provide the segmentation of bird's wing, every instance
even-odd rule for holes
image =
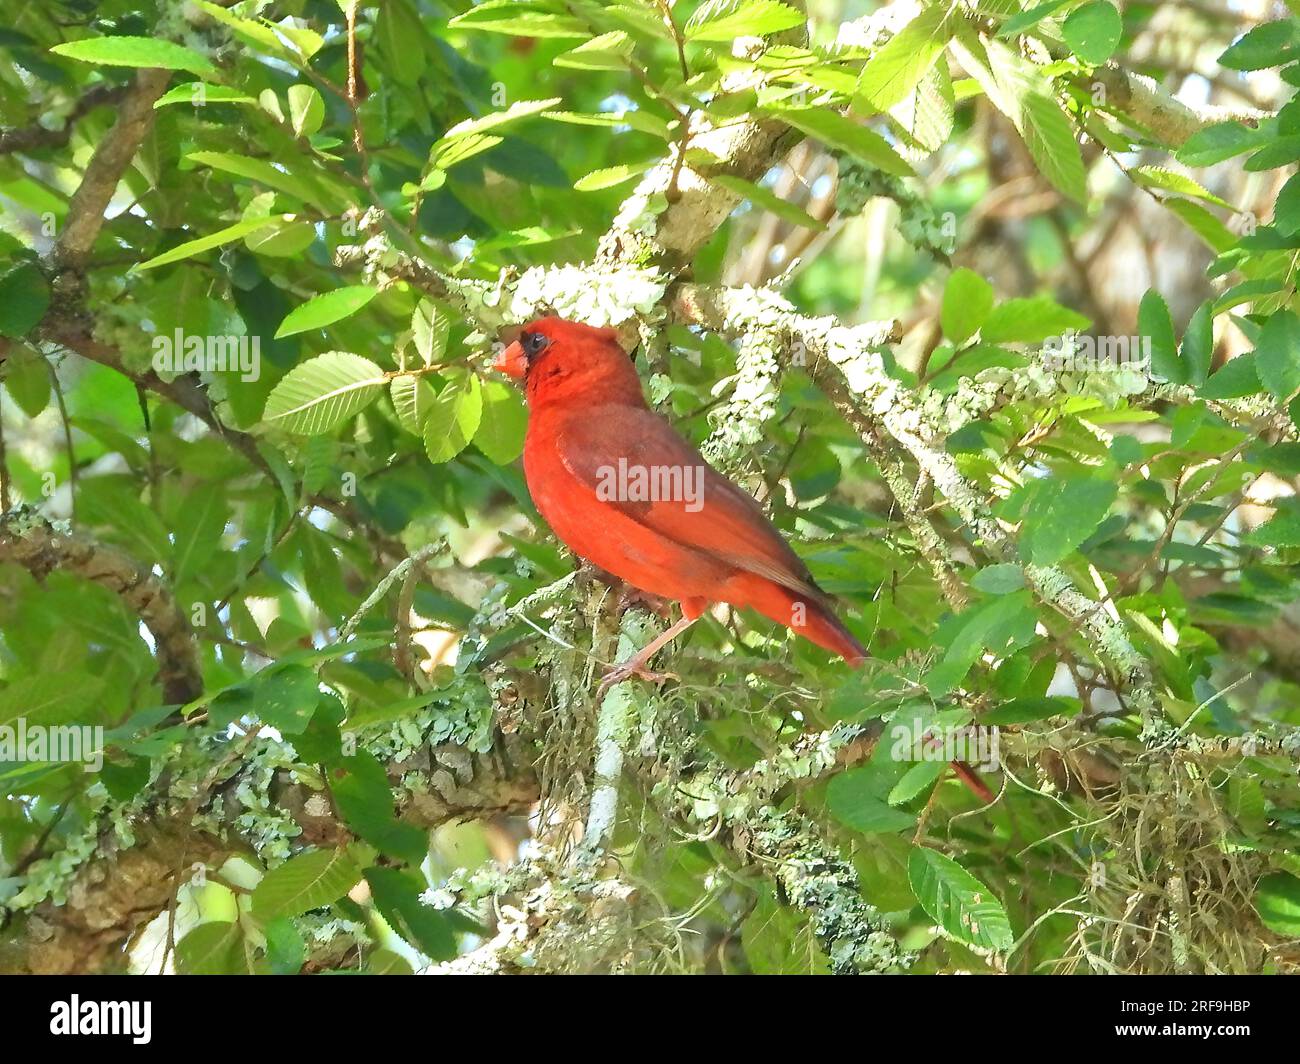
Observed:
[[[663,418],[648,409],[622,406],[596,406],[569,418],[556,441],[564,464],[577,480],[638,523],[679,544],[699,550],[733,566],[820,601],[825,599],[802,560],[795,554],[752,497],[713,469]],[[611,478],[616,476],[622,458],[628,470],[680,470],[698,494],[667,499],[608,497]]]

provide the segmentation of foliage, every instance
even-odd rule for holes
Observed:
[[[24,8],[0,33],[0,428],[0,970],[401,971],[441,964],[457,970],[990,971],[1295,971],[1298,902],[1300,333],[1294,276],[1300,251],[1300,26],[1294,17],[1248,25],[1232,10],[1090,3],[816,1],[342,0],[63,0]],[[488,368],[498,328],[548,310],[621,330],[657,408],[766,507],[871,652],[859,672],[749,614],[710,615],[664,656],[677,680],[594,695],[602,664],[647,642],[656,622],[576,564],[536,515],[522,477],[523,398]],[[102,729],[103,757],[56,758],[14,740],[62,724]],[[1180,53],[1233,105],[1200,109],[1172,98]]]

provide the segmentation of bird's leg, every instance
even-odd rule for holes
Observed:
[[[620,615],[631,606],[639,605],[662,620],[667,621],[671,606],[670,600],[639,589],[630,584],[624,583],[617,606],[617,611]]]
[[[676,678],[673,674],[652,672],[647,667],[648,663],[660,649],[690,627],[698,617],[684,617],[654,639],[630,659],[611,668],[601,681],[597,689],[596,696],[599,700],[609,688],[633,676],[657,683]]]

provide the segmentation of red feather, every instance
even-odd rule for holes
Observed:
[[[858,665],[867,652],[836,616],[828,596],[818,588],[808,570],[750,496],[712,469],[698,452],[646,404],[632,361],[617,343],[615,332],[548,317],[532,322],[496,361],[496,368],[524,381],[530,413],[524,451],[525,474],[534,502],[557,536],[580,556],[644,592],[679,601],[687,618],[695,618],[716,601],[754,610]],[[677,476],[677,486],[694,482],[699,491],[670,493],[668,498],[643,498],[608,491],[621,460],[625,470],[648,470],[659,476]]]

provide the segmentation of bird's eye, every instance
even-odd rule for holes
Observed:
[[[530,358],[537,356],[549,346],[550,340],[542,333],[525,333],[521,338],[521,344],[526,355]]]

